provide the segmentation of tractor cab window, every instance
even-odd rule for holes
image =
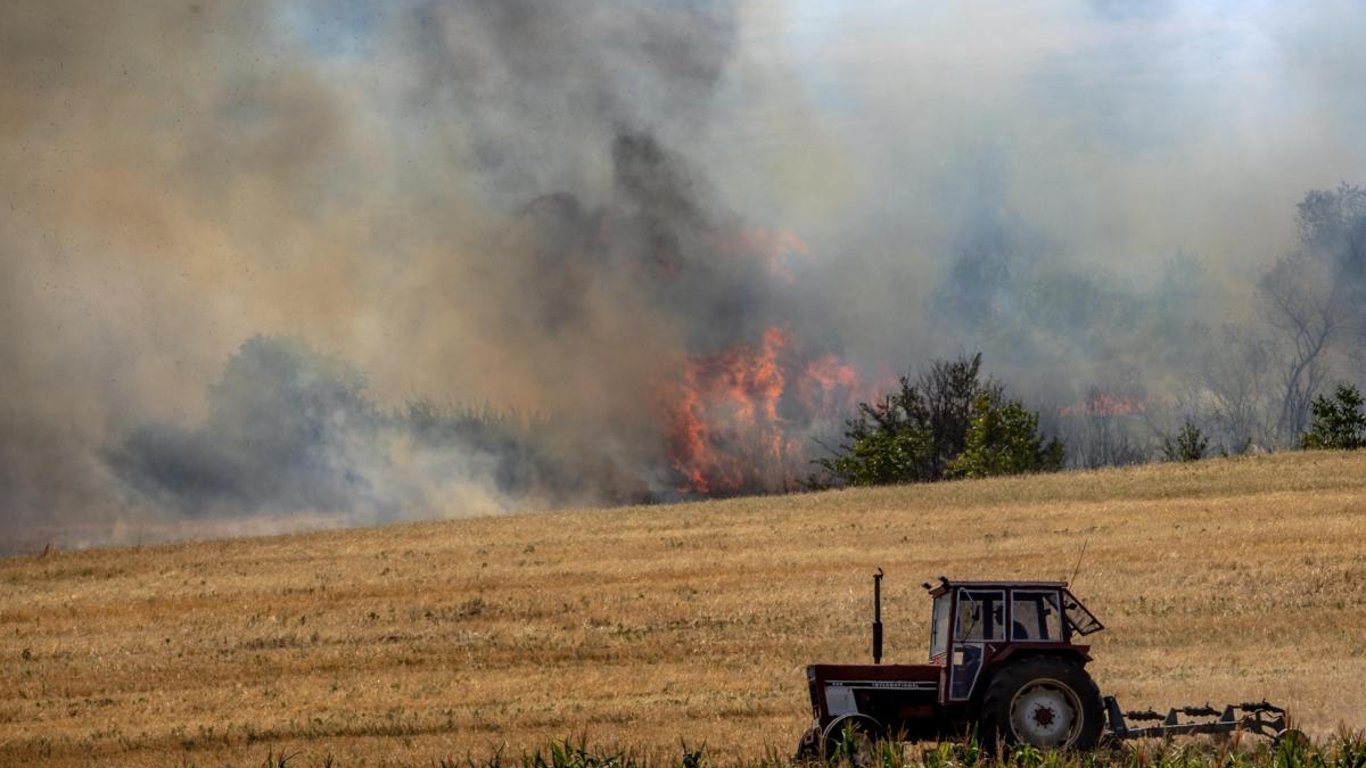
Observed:
[[[931,660],[944,654],[947,649],[951,622],[950,618],[951,596],[947,591],[934,599],[933,607],[930,652]]]
[[[1063,605],[1067,622],[1072,631],[1083,636],[1099,631],[1104,628],[1103,624],[1072,595],[1070,591],[1063,590]]]
[[[1011,636],[1014,641],[1063,642],[1062,623],[1062,613],[1059,608],[1058,591],[1017,591],[1012,592],[1012,623]]]
[[[955,639],[968,642],[1001,641],[1005,639],[1005,607],[1004,592],[998,591],[960,590],[959,595]]]

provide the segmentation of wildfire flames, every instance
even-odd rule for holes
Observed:
[[[806,463],[809,437],[838,422],[858,396],[859,378],[855,371],[833,354],[806,359],[785,329],[769,326],[758,344],[739,343],[713,356],[696,356],[688,359],[670,403],[670,459],[681,480],[680,491],[703,495],[721,495],[792,487]]]
[[[1064,416],[1098,416],[1109,417],[1139,415],[1147,410],[1147,402],[1141,399],[1108,392],[1095,391],[1091,393],[1083,400],[1061,408],[1059,412]]]

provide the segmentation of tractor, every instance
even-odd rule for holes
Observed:
[[[1242,730],[1280,739],[1304,735],[1286,729],[1286,711],[1266,702],[1231,705],[1219,710],[1207,706],[1172,708],[1165,716],[1152,711],[1122,712],[1113,697],[1103,697],[1085,667],[1090,660],[1089,646],[1076,641],[1103,629],[1103,625],[1069,590],[1066,581],[951,581],[943,577],[923,585],[933,602],[929,658],[926,664],[882,664],[881,580],[880,568],[873,578],[872,664],[816,664],[807,667],[813,721],[799,743],[798,758],[831,756],[844,744],[868,744],[891,738],[912,741],[937,740],[974,734],[983,746],[1026,744],[1042,749],[1093,749],[1104,735],[1117,739]],[[1163,721],[1157,726],[1129,728],[1126,719]],[[1181,721],[1180,714],[1206,717],[1201,721]]]

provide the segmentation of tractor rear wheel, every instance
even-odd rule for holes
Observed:
[[[992,748],[998,740],[1008,745],[1027,744],[1043,749],[1093,749],[1097,743],[1102,729],[1102,701],[1097,686],[1081,665],[1069,659],[1050,656],[1035,656],[1011,663],[996,672],[986,691],[982,711],[984,735]]]

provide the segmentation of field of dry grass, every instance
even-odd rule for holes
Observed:
[[[1359,454],[1305,453],[1026,478],[681,505],[527,515],[271,538],[33,556],[0,561],[0,765],[260,765],[268,752],[298,752],[294,764],[317,765],[330,753],[340,765],[420,764],[505,747],[513,754],[563,736],[676,752],[681,739],[723,758],[790,752],[808,717],[804,664],[866,659],[870,573],[883,566],[889,661],[919,661],[926,651],[928,603],[918,585],[933,576],[1065,578],[1087,546],[1075,591],[1109,627],[1095,638],[1092,674],[1127,707],[1266,699],[1290,705],[1301,726],[1317,735],[1366,724],[1366,451]]]

